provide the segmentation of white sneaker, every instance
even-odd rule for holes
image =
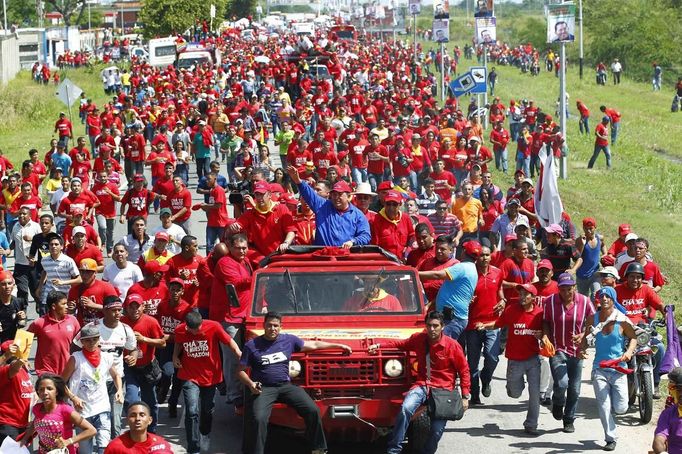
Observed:
[[[200,448],[202,452],[208,452],[210,448],[210,435],[205,435],[201,434],[200,437]]]

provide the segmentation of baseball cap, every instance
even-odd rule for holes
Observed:
[[[530,228],[528,221],[524,218],[519,218],[515,227],[515,231],[517,227],[523,227]]]
[[[421,135],[418,133],[414,133],[413,135],[412,133],[411,139],[421,139]]]
[[[293,196],[294,195],[289,193],[285,193],[280,197],[279,202],[286,204],[294,205],[298,205],[298,199],[297,199]]]
[[[473,258],[477,258],[481,255],[482,251],[481,244],[477,241],[474,240],[466,242],[463,246],[464,252],[469,256]]]
[[[74,207],[70,209],[72,216],[81,215],[82,215],[86,212],[85,211],[82,207]]]
[[[378,191],[387,190],[391,190],[393,187],[393,183],[390,181],[384,181],[378,185],[377,190]]]
[[[179,284],[184,287],[184,281],[181,279],[177,277],[173,278],[172,277],[169,281],[169,284],[173,284],[174,283]]]
[[[402,196],[397,191],[393,190],[389,190],[385,196],[384,200],[385,204],[387,202],[392,202],[401,203],[403,200]]]
[[[111,151],[111,147],[107,144],[101,144],[99,148],[100,151]]]
[[[200,125],[204,126],[206,125],[206,121],[202,120],[201,120],[197,123]]]
[[[144,300],[141,295],[137,294],[128,294],[127,297],[123,303],[124,307],[129,305],[135,303],[139,305],[144,305]],[[153,262],[151,263],[155,263],[157,262]]]
[[[79,270],[86,271],[92,271],[96,272],[97,270],[97,262],[93,259],[89,258],[85,258],[80,261],[79,268]]]
[[[619,236],[627,235],[627,234],[631,233],[631,228],[630,224],[621,224],[620,226],[619,224],[618,230]]]
[[[602,119],[602,121],[609,122],[610,122],[610,118],[608,116],[604,116]]]
[[[513,234],[508,234],[504,236],[504,242],[505,244],[511,241],[513,241],[517,240],[517,235]]]
[[[597,224],[595,219],[591,217],[588,217],[583,219],[582,223],[584,227],[589,227],[596,228]]]
[[[270,192],[270,184],[265,181],[259,181],[254,184],[253,188],[253,192],[256,193],[265,193]]]
[[[475,141],[480,143],[481,141],[481,139],[477,136],[473,136],[469,139],[470,143],[471,141]]]
[[[557,283],[559,287],[564,286],[572,286],[576,284],[576,283],[572,275],[568,273],[563,273],[558,276]]]
[[[520,175],[524,176],[526,175],[524,170],[520,169],[519,170],[515,170],[517,171],[513,174],[516,175]]]
[[[160,231],[155,234],[155,240],[168,241],[170,240],[169,235],[168,233],[164,231]]]
[[[282,193],[286,192],[280,183],[271,183],[270,182],[269,187],[270,192],[277,193]]]
[[[544,227],[545,231],[549,233],[553,233],[559,235],[563,235],[563,228],[558,224],[554,223]]]
[[[619,281],[620,277],[618,270],[613,266],[607,266],[596,272],[598,273],[597,274],[604,276],[610,276]]]
[[[170,208],[162,208],[160,211],[160,217],[166,215],[172,215],[172,212]]]
[[[625,243],[629,242],[630,241],[638,239],[638,235],[634,233],[628,233],[625,237]]]
[[[350,185],[345,181],[341,180],[342,181],[339,181],[333,185],[332,192],[348,193],[352,193],[352,189]]]
[[[122,307],[122,303],[119,297],[114,295],[108,295],[104,297],[103,302],[103,308],[106,309],[110,309],[120,307]]]
[[[81,340],[84,339],[100,337],[100,333],[99,329],[96,325],[92,324],[89,324],[84,326],[81,330],[79,334],[79,337]]]
[[[543,259],[538,263],[537,268],[538,270],[543,268],[546,269],[553,270],[553,266],[550,260],[546,259]]]
[[[339,161],[343,159],[348,155],[348,151],[346,150],[342,151],[340,151],[337,156],[337,157]]]
[[[531,178],[525,178],[522,182],[522,184],[527,183],[531,185],[532,186],[534,186],[533,181]]]
[[[511,206],[515,205],[520,206],[520,202],[518,199],[514,198],[513,198],[509,200],[508,201],[506,205],[507,206]]]
[[[86,235],[86,231],[84,227],[80,226],[77,226],[73,228],[72,235],[75,236],[78,234],[81,234]]]
[[[0,353],[5,353],[3,352],[8,351],[11,346],[14,342],[14,340],[10,339],[0,344]]]
[[[133,176],[133,181],[137,182],[141,181],[145,181],[145,179],[143,175],[141,174],[137,174]]]
[[[165,272],[170,268],[166,265],[161,265],[158,261],[154,260],[147,262],[144,267],[144,272],[149,273],[155,274],[153,273],[161,272],[161,273]]]
[[[534,296],[537,296],[537,290],[533,284],[528,283],[526,284],[517,284],[515,288],[516,288],[517,292],[519,290],[524,290]]]

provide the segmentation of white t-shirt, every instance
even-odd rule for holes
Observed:
[[[83,409],[81,415],[86,418],[110,411],[111,409],[108,396],[107,383],[113,363],[113,356],[105,354],[101,355],[101,359],[99,364],[96,368],[86,359],[80,351],[73,354],[75,361],[75,369],[69,380],[69,389],[78,397],[83,400]]]
[[[125,300],[129,288],[135,283],[143,280],[143,275],[139,266],[131,262],[127,262],[126,267],[121,270],[114,261],[106,266],[103,272],[102,280],[108,282],[119,291],[121,300]]]
[[[181,250],[179,243],[186,235],[185,231],[177,224],[171,224],[171,226],[167,229],[162,226],[159,226],[152,230],[151,236],[152,238],[159,232],[166,232],[173,241],[169,241],[166,247],[166,250],[174,255],[179,254]]]
[[[14,226],[11,233],[11,241],[13,241],[15,245],[14,249],[15,251],[15,263],[28,266],[29,265],[28,256],[30,251],[31,241],[24,240],[25,235],[26,236],[32,237],[42,232],[39,224],[31,220],[29,220],[26,225],[22,226],[18,221]]]
[[[89,325],[98,327],[100,334],[100,348],[103,353],[112,357],[114,366],[119,375],[123,377],[124,372],[123,363],[124,350],[132,351],[137,349],[137,342],[132,328],[120,321],[115,328],[110,328],[105,325],[103,319],[99,319],[94,322],[89,323]],[[78,333],[72,343],[82,348],[82,344],[80,341],[80,333]],[[107,381],[112,381],[112,377],[108,376]]]

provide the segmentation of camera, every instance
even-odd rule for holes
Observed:
[[[244,200],[244,196],[249,194],[249,191],[245,189],[240,189],[239,185],[232,183],[228,183],[228,189],[230,189],[230,193],[228,197],[229,204],[235,205],[239,204],[239,205],[243,204]]]

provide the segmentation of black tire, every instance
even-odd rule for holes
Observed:
[[[646,424],[650,422],[652,418],[653,408],[653,392],[652,373],[646,372],[640,376],[640,392],[638,399],[640,419],[641,423]]]
[[[408,428],[407,437],[408,439],[406,451],[410,453],[419,453],[427,443],[430,433],[431,422],[427,411],[423,411],[420,415],[412,420]]]

